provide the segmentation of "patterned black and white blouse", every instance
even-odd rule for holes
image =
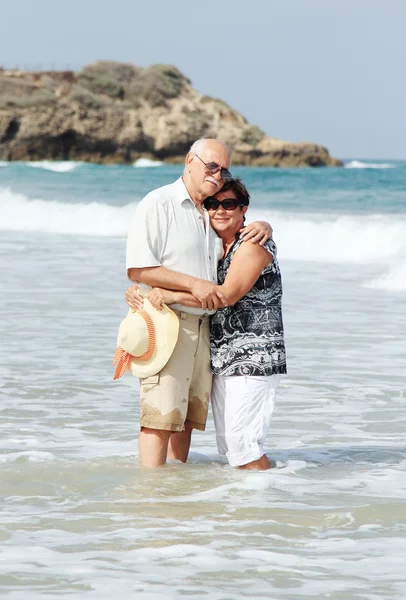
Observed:
[[[211,364],[213,373],[225,376],[266,376],[287,372],[282,314],[282,281],[277,256],[277,247],[271,238],[263,247],[272,254],[273,260],[263,271],[251,290],[234,305],[220,309],[211,317]],[[226,257],[218,263],[218,283],[223,285],[233,256],[243,241],[237,238]]]

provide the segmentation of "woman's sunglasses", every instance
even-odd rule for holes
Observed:
[[[207,197],[203,203],[206,210],[217,210],[221,206],[224,210],[229,211],[235,210],[239,206],[244,206],[237,199],[233,198],[227,198],[221,201],[220,201],[213,197]]]

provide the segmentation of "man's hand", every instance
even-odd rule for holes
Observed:
[[[249,240],[253,243],[257,243],[262,247],[268,239],[272,237],[273,230],[270,224],[266,222],[261,221],[257,221],[248,225],[240,230],[240,237],[245,241]]]
[[[129,306],[135,310],[137,310],[143,307],[143,297],[138,293],[139,288],[138,284],[133,284],[126,290],[125,297],[126,302]]]
[[[228,304],[228,300],[217,286],[209,281],[198,279],[192,286],[191,292],[201,303],[203,309],[211,310],[215,310]]]
[[[162,310],[164,304],[176,304],[176,292],[155,287],[150,291],[148,292],[147,296],[146,296],[153,306],[158,310]]]

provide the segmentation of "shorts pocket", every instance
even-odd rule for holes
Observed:
[[[140,381],[141,385],[146,389],[150,389],[159,383],[160,376],[161,375],[157,374],[155,375],[144,378],[143,377]]]

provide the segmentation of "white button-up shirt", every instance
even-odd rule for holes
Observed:
[[[217,283],[217,263],[223,253],[222,242],[210,226],[207,212],[202,216],[191,199],[181,177],[175,182],[152,191],[143,198],[137,206],[130,227],[127,240],[126,265],[127,269],[163,266],[173,271]],[[205,310],[174,304],[172,308],[195,314],[208,313]],[[151,287],[140,284],[141,290],[146,291]]]

